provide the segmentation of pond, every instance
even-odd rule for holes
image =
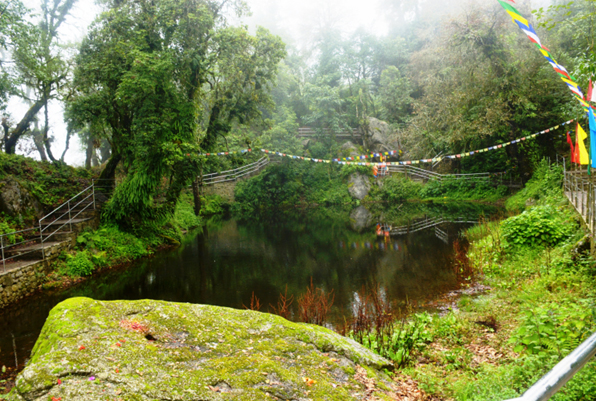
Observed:
[[[330,326],[341,323],[352,314],[354,302],[363,286],[379,286],[385,296],[395,305],[431,299],[461,286],[452,267],[453,242],[458,239],[462,230],[470,226],[482,216],[492,216],[499,211],[494,207],[479,205],[427,204],[423,205],[401,205],[392,209],[372,208],[372,212],[363,207],[335,216],[306,211],[289,218],[283,215],[248,222],[231,219],[212,218],[202,231],[189,234],[179,249],[157,253],[154,257],[122,268],[101,273],[69,289],[36,295],[0,312],[0,366],[15,367],[15,357],[20,367],[28,357],[51,308],[64,299],[76,296],[84,296],[102,300],[135,299],[150,299],[207,304],[239,308],[250,305],[252,293],[259,299],[263,311],[270,311],[282,292],[294,296],[293,311],[297,312],[297,300],[311,282],[334,298],[328,321]],[[377,223],[383,224],[391,236],[378,235]]]

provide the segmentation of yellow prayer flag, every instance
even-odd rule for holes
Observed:
[[[589,155],[586,149],[584,141],[587,137],[586,133],[578,123],[577,128],[576,145],[579,150],[579,159],[581,165],[585,165],[589,164]]]

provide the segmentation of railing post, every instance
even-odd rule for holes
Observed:
[[[72,221],[71,216],[70,199],[67,204],[69,218],[69,222],[70,232],[72,232]]]
[[[2,235],[0,235],[0,247],[2,251],[2,256],[3,268],[3,272],[5,272],[5,263],[4,250],[4,246],[3,242],[4,236]]]
[[[96,206],[95,193],[95,189],[94,178],[92,181],[92,185],[93,201],[93,209],[96,210]]]
[[[44,244],[43,237],[43,233],[41,219],[39,222],[40,235],[40,239],[42,254],[42,260],[45,260],[45,252],[43,242]]]

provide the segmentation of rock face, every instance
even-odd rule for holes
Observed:
[[[373,217],[370,211],[365,207],[361,205],[353,210],[350,215],[350,219],[352,228],[357,232],[361,232],[372,225],[372,219]]]
[[[365,134],[365,144],[367,148],[374,152],[386,152],[399,149],[399,145],[397,135],[392,130],[388,123],[372,117],[368,118],[368,128]]]
[[[355,173],[350,176],[348,184],[348,190],[351,196],[356,199],[361,200],[365,198],[369,191],[371,187],[371,185],[368,177],[361,174]]]
[[[8,400],[61,398],[65,400],[271,400],[275,399],[308,400],[349,400],[369,398],[394,399],[391,380],[382,372],[382,368],[392,368],[389,362],[356,343],[325,328],[312,325],[293,323],[277,316],[258,312],[219,307],[147,300],[102,302],[86,298],[73,298],[60,303],[51,311],[26,367],[18,377]]]
[[[30,217],[34,216],[38,218],[43,217],[43,209],[40,203],[16,180],[10,178],[0,181],[0,212],[4,212],[10,216],[15,217],[21,216],[24,217]]]
[[[359,156],[360,154],[358,151],[358,147],[350,141],[346,141],[340,148],[342,152],[343,155],[348,156],[354,157],[355,156]]]

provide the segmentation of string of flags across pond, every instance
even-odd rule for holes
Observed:
[[[464,153],[442,156],[436,158],[405,161],[387,162],[389,161],[379,162],[358,162],[372,158],[384,158],[397,155],[401,155],[401,151],[390,151],[378,153],[373,153],[359,156],[342,158],[335,158],[330,160],[313,158],[293,155],[276,151],[264,149],[259,150],[266,154],[289,158],[294,160],[309,161],[317,163],[336,163],[340,165],[379,166],[414,165],[424,163],[434,163],[442,161],[444,159],[458,159],[501,149],[511,145],[532,139],[538,136],[550,133],[563,126],[571,124],[576,119],[572,119],[561,124],[533,134],[529,135],[507,142],[481,149]],[[223,156],[253,152],[253,149],[242,149],[244,150],[234,151],[198,154],[201,156]]]

